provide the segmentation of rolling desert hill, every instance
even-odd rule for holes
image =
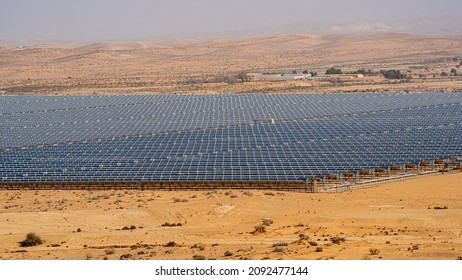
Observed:
[[[243,39],[226,39],[201,42],[192,40],[166,41],[103,42],[64,48],[0,48],[0,94],[38,94],[57,95],[80,94],[136,94],[159,93],[284,92],[316,93],[329,92],[374,92],[387,91],[410,92],[445,91],[462,91],[461,76],[441,76],[442,72],[449,73],[460,66],[462,54],[462,38],[447,36],[429,36],[395,33],[339,35],[311,35],[307,34],[274,36]],[[386,80],[377,75],[360,80],[346,81],[331,80],[325,81],[291,81],[278,83],[255,81],[242,82],[235,78],[238,73],[243,71],[248,73],[259,72],[288,73],[307,70],[323,74],[329,67],[340,67],[345,73],[363,68],[377,72],[383,69],[398,69],[410,77],[406,80]]]

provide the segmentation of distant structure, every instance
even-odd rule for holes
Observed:
[[[347,80],[360,78],[364,78],[364,75],[360,74],[341,74],[323,75],[319,75],[313,76],[309,73],[303,74],[298,74],[272,73],[251,73],[247,74],[250,79],[258,81],[269,81],[274,82],[283,81],[306,80],[319,80],[332,79],[332,78],[336,79]]]

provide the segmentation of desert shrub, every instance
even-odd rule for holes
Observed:
[[[228,257],[233,256],[233,252],[232,252],[228,250],[226,252],[225,250],[224,256]]]
[[[309,244],[312,246],[318,246],[318,243],[314,241],[310,241]]]
[[[286,248],[282,247],[275,247],[273,250],[273,252],[282,253],[286,251]]]
[[[252,193],[248,191],[244,191],[243,194],[244,195],[249,196],[253,196],[253,194]]]
[[[206,260],[205,256],[201,255],[194,255],[193,258],[193,260]]]
[[[279,243],[275,243],[271,246],[275,247],[288,246],[288,243],[286,242],[277,242]]]
[[[315,252],[323,252],[323,248],[321,247],[316,247]]]
[[[206,247],[205,244],[201,243],[196,243],[198,244],[194,244],[191,248],[192,249],[199,249],[200,251],[204,251]]]
[[[418,250],[419,248],[419,244],[415,244],[412,246],[412,250]]]
[[[440,207],[442,206],[435,206],[434,209],[437,210],[445,210],[449,208],[446,206]]]
[[[166,222],[160,226],[165,227],[173,227],[182,226],[182,224],[180,223],[172,223]]]
[[[43,241],[39,236],[32,232],[31,232],[27,234],[25,240],[19,242],[20,246],[22,247],[26,247],[35,246],[39,245],[43,243]]]
[[[176,242],[172,241],[171,241],[167,243],[163,246],[166,247],[173,247],[177,246]]]
[[[273,220],[270,218],[265,218],[263,219],[262,220],[262,224],[265,226],[271,226],[269,225],[273,224]]]
[[[184,203],[189,201],[187,199],[177,198],[172,199],[174,200],[174,203]]]
[[[342,70],[341,69],[332,67],[332,68],[327,69],[326,72],[327,75],[338,74],[342,74]]]
[[[110,249],[106,249],[105,252],[107,255],[110,255],[115,253],[115,249],[113,248],[108,248]]]
[[[122,260],[130,259],[132,256],[131,254],[124,254],[122,255],[121,255],[119,259]]]
[[[130,228],[130,230],[132,230],[136,229],[136,226],[135,225],[131,225]]]
[[[225,83],[232,84],[249,81],[249,79],[246,72],[244,71],[240,71],[242,72],[235,73],[225,74],[218,76],[209,81],[212,83]]]
[[[340,244],[341,242],[345,242],[345,237],[334,236],[336,237],[332,237],[329,239],[333,242],[332,243],[336,244]]]
[[[385,78],[390,79],[402,79],[406,78],[406,75],[401,73],[400,70],[381,70],[380,72]]]
[[[370,248],[369,251],[370,255],[378,255],[380,252],[381,251],[375,248]]]
[[[259,233],[263,233],[266,232],[266,227],[263,225],[257,225],[259,226],[255,226],[255,230],[252,232],[255,234]]]

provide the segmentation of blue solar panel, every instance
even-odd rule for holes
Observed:
[[[192,180],[294,180],[336,173],[445,158],[462,155],[462,93],[434,93],[430,94],[374,94],[276,95],[254,94],[219,95],[160,95],[126,96],[70,97],[0,97],[1,120],[0,143],[0,182],[75,181]]]

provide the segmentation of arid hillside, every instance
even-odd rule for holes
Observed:
[[[291,92],[310,93],[335,92],[391,92],[462,91],[462,79],[460,65],[462,61],[462,37],[435,37],[390,33],[375,35],[292,35],[233,40],[222,40],[202,42],[184,41],[105,42],[82,46],[50,47],[0,48],[0,94],[37,94],[58,95],[81,94],[122,94],[179,93]],[[239,72],[254,73],[285,73],[313,71],[323,74],[330,67],[341,68],[343,72],[351,72],[362,68],[376,73],[361,79],[347,80],[331,79],[276,82],[260,81],[242,81],[238,77]],[[399,70],[406,75],[406,79],[386,79],[377,72],[390,69]]]

